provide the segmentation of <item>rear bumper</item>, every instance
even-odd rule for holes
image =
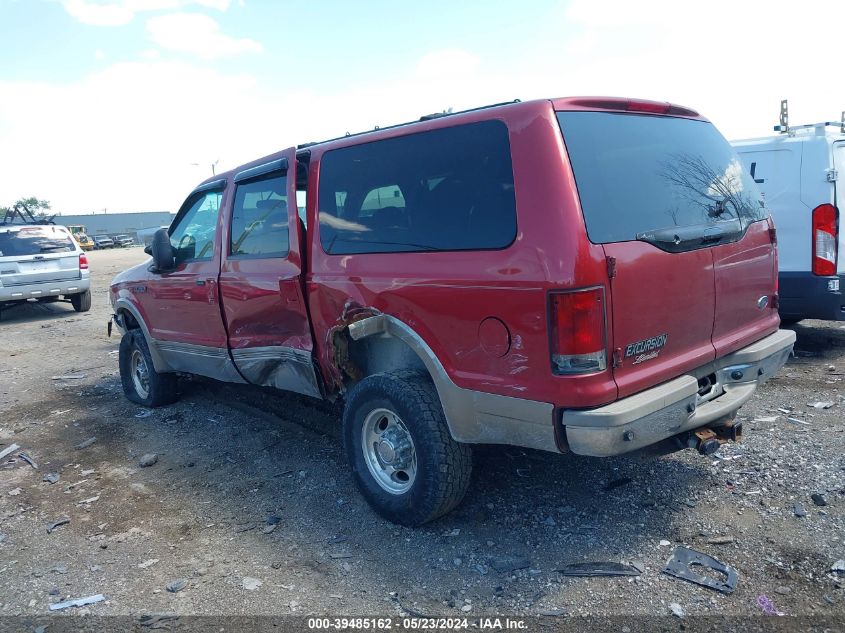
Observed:
[[[780,272],[779,277],[779,313],[783,319],[802,319],[845,320],[845,275],[835,276],[818,276],[808,272]]]
[[[589,410],[563,410],[562,420],[569,449],[576,454],[594,456],[612,456],[640,449],[676,435],[714,423],[731,415],[750,399],[758,386],[773,376],[787,362],[796,339],[795,333],[788,330],[779,331],[740,350],[710,363],[694,372],[605,406]],[[699,395],[699,379],[715,373],[716,381],[709,393],[703,397]]]
[[[0,302],[15,301],[22,301],[33,298],[78,294],[90,289],[90,277],[87,273],[76,279],[52,281],[4,287],[0,285]]]

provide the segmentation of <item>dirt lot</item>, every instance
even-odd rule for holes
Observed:
[[[138,248],[90,253],[95,305],[88,314],[76,314],[68,304],[30,305],[7,310],[0,323],[0,450],[14,441],[39,465],[37,471],[13,453],[0,467],[0,616],[46,614],[52,602],[103,593],[107,601],[70,612],[134,615],[145,613],[209,614],[458,615],[670,614],[672,608],[688,614],[762,615],[768,606],[785,613],[845,617],[845,575],[830,571],[845,555],[845,428],[844,424],[845,328],[829,321],[798,324],[797,356],[742,409],[746,439],[709,459],[687,451],[663,457],[596,460],[498,447],[477,448],[472,483],[465,503],[446,518],[417,530],[398,528],[374,516],[353,487],[336,433],[337,411],[316,401],[196,380],[183,382],[180,403],[149,412],[124,400],[117,371],[117,338],[106,337],[108,282],[115,273],[145,257]],[[680,544],[705,552],[739,570],[738,590],[728,596],[660,573],[673,549]],[[633,562],[645,571],[637,578],[566,578],[557,571],[565,564],[584,561]],[[138,462],[145,453],[157,453],[158,462],[142,469]],[[173,594],[165,587],[180,578],[187,586]],[[48,534],[46,527],[64,516],[71,520]],[[828,410],[807,406],[821,400],[834,403]],[[822,494],[827,505],[815,505],[812,494]],[[54,484],[42,480],[49,472],[60,476]]]

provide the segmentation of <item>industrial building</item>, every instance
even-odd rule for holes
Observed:
[[[109,213],[80,214],[61,214],[56,216],[54,222],[65,226],[74,225],[81,225],[85,227],[85,231],[89,236],[100,235],[107,235],[128,234],[141,243],[145,242],[144,236],[149,235],[162,226],[169,226],[176,213],[166,211],[156,211],[152,212]]]

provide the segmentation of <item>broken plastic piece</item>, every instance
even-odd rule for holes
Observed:
[[[733,568],[705,554],[681,546],[676,548],[663,570],[666,574],[728,594],[732,593],[736,588],[738,580],[738,572]],[[694,572],[691,567],[696,565],[725,574],[726,579],[722,582]]]
[[[65,601],[52,604],[49,607],[51,611],[55,610],[59,610],[71,607],[79,607],[100,602],[105,600],[105,596],[102,594],[96,594],[96,595],[75,599]]]
[[[1,451],[0,452],[0,459],[4,458],[16,450],[20,448],[17,444],[14,443],[9,446]]]
[[[588,577],[603,576],[638,576],[642,573],[633,566],[612,562],[588,562],[584,563],[575,563],[567,565],[557,571],[565,576],[584,576]]]
[[[29,455],[24,452],[20,452],[17,457],[19,457],[30,465],[34,469],[38,469],[38,465]]]
[[[46,530],[48,534],[52,533],[55,529],[70,522],[70,518],[64,517],[51,524],[47,526]]]

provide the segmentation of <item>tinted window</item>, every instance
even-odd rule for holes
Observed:
[[[214,242],[217,219],[222,195],[222,191],[210,191],[199,195],[170,231],[170,240],[175,250],[177,263],[189,260],[207,260],[213,258]]]
[[[244,256],[253,257],[285,257],[289,249],[289,237],[287,197],[287,176],[276,173],[238,185],[233,208],[230,235],[230,255],[234,257]]]
[[[566,112],[557,114],[574,173],[589,236],[594,244],[633,240],[647,232],[671,227],[701,225],[739,219],[743,227],[768,215],[762,207],[758,190],[731,147],[711,123],[694,120],[666,117],[589,112]]]
[[[507,127],[501,122],[487,121],[378,141],[327,152],[322,158],[318,201],[321,243],[329,254],[495,249],[507,247],[516,237],[516,215],[513,176]]]
[[[63,228],[52,226],[27,226],[20,229],[0,232],[0,257],[33,255],[47,253],[55,253],[75,251],[75,246],[68,233]]]

